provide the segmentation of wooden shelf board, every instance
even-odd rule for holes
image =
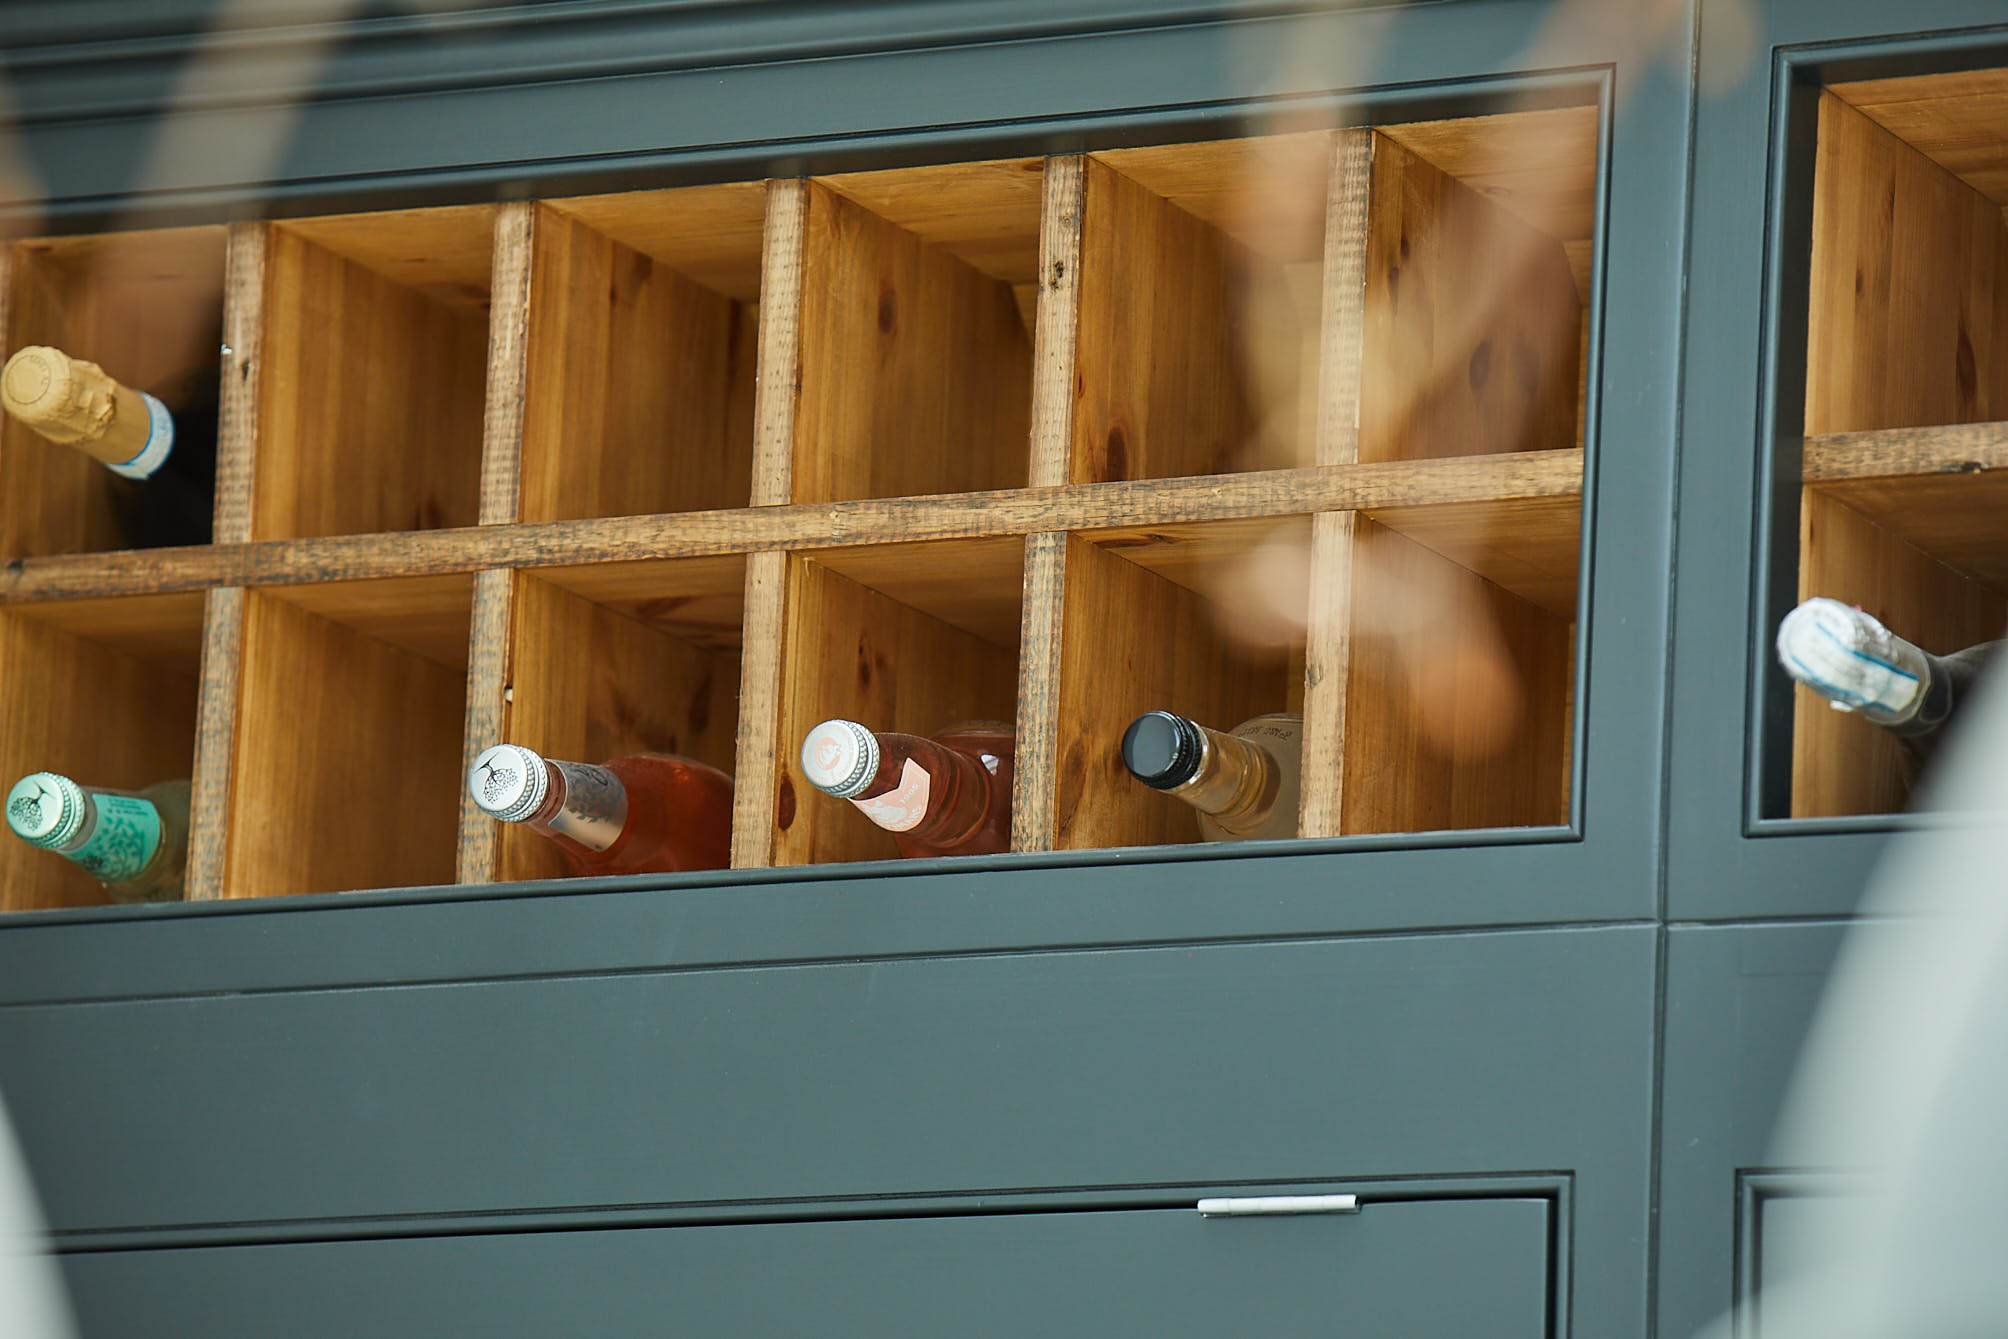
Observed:
[[[2008,592],[2008,542],[2004,542],[2004,518],[2008,518],[2008,423],[1997,422],[1845,433],[1806,438],[1803,456],[1803,478],[1807,487],[1842,503],[1943,564],[1998,589]]]
[[[696,557],[547,568],[538,571],[540,579],[693,644],[716,649],[737,649],[742,643],[746,557],[740,552]]]
[[[1998,204],[2008,205],[2008,69],[1999,68],[1912,77],[1855,81],[1830,85],[1830,91]]]
[[[673,268],[694,281],[738,301],[758,302],[767,184],[755,181],[561,199],[542,202],[551,209],[584,222],[604,235]]]
[[[817,550],[813,560],[893,600],[1003,648],[1015,650],[1020,640],[1024,552],[1023,537],[1013,535]]]
[[[467,664],[473,578],[471,572],[294,586],[264,592],[330,621],[412,653],[438,665],[464,671]]]
[[[1423,545],[1460,566],[1565,621],[1575,620],[1581,540],[1581,504],[1577,498],[1539,498],[1420,506],[1364,509],[1364,514],[1377,523]]]
[[[675,514],[261,542],[237,545],[26,558],[0,569],[0,603],[175,591],[234,585],[287,586],[405,575],[437,575],[500,567],[549,568],[796,549],[843,548],[862,544],[1090,530],[1341,511],[1580,498],[1583,451],[1568,448],[1497,455],[1333,465],[1251,473]]]
[[[1014,285],[1036,284],[1044,159],[1016,158],[983,162],[850,173],[816,179],[880,217],[957,256],[982,273]]]
[[[496,205],[483,204],[416,210],[387,211],[284,220],[273,225],[353,261],[393,281],[456,307],[485,311],[488,302]]]

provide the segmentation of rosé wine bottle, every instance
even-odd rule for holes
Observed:
[[[805,738],[800,759],[806,779],[826,792],[849,801],[871,821],[892,833],[898,852],[905,857],[988,854],[1009,849],[1014,741],[1013,727],[1000,722],[968,722],[945,728],[931,739],[903,733],[876,733],[851,720],[833,719],[815,726]]]
[[[527,747],[505,744],[484,750],[470,771],[468,785],[477,806],[501,822],[523,822],[556,845],[576,875],[610,875],[722,868],[729,863],[733,787],[730,777],[717,769],[681,756],[643,753],[618,759],[599,766],[546,759]]]

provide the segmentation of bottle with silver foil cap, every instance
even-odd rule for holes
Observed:
[[[551,841],[575,875],[635,874],[725,867],[729,863],[733,783],[725,773],[692,759],[665,754],[637,754],[596,765],[547,759],[524,745],[500,744],[483,751],[469,773],[468,788],[477,806],[500,822],[522,823]]]
[[[820,723],[805,735],[799,760],[806,781],[829,794],[848,801],[869,820],[890,832],[899,855],[910,857],[995,853],[1009,848],[1015,735],[1012,726],[997,722],[970,722],[944,729],[930,739],[903,733],[875,732],[853,720],[835,719]]]
[[[207,544],[212,537],[220,368],[213,362],[169,385],[157,384],[159,396],[123,384],[96,365],[49,346],[31,345],[17,349],[0,369],[0,408],[47,441],[92,456],[117,477],[108,481],[121,544],[135,548]]]
[[[1215,730],[1169,711],[1143,712],[1126,730],[1120,745],[1124,764],[1139,781],[1184,801],[1196,810],[1202,837],[1210,841],[1286,838],[1296,836],[1301,756],[1302,717],[1288,712],[1255,716],[1230,731]]]
[[[67,858],[94,876],[114,902],[172,901],[182,898],[187,852],[189,784],[185,779],[164,782],[136,791],[84,786],[61,774],[46,771],[28,774],[15,784],[7,798],[7,822],[20,839]]]

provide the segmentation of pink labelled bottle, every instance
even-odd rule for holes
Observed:
[[[134,791],[85,786],[54,772],[35,772],[19,780],[7,798],[7,823],[19,838],[69,859],[97,878],[112,901],[125,903],[180,900],[183,896],[190,790],[187,779],[168,781]]]
[[[479,808],[501,822],[522,822],[557,846],[576,875],[612,875],[722,868],[729,863],[733,791],[731,777],[708,765],[674,755],[638,754],[597,765],[550,760],[523,746],[504,744],[484,750],[469,773],[469,790]]]
[[[1196,810],[1201,836],[1208,841],[1279,839],[1296,836],[1300,776],[1302,719],[1294,713],[1261,714],[1224,733],[1167,711],[1149,711],[1140,716],[1127,728],[1120,746],[1125,766],[1140,782],[1183,800]]]
[[[1011,726],[1000,722],[970,722],[943,729],[931,739],[909,734],[873,732],[857,722],[835,718],[817,725],[805,737],[800,758],[805,779],[827,793],[848,800],[868,819],[891,833],[900,855],[911,858],[997,853],[1009,849],[1015,735]]]

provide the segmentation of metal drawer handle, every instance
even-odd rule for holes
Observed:
[[[1356,1213],[1360,1210],[1356,1195],[1348,1194],[1304,1196],[1280,1196],[1200,1199],[1196,1207],[1202,1216],[1213,1217],[1310,1214]]]

